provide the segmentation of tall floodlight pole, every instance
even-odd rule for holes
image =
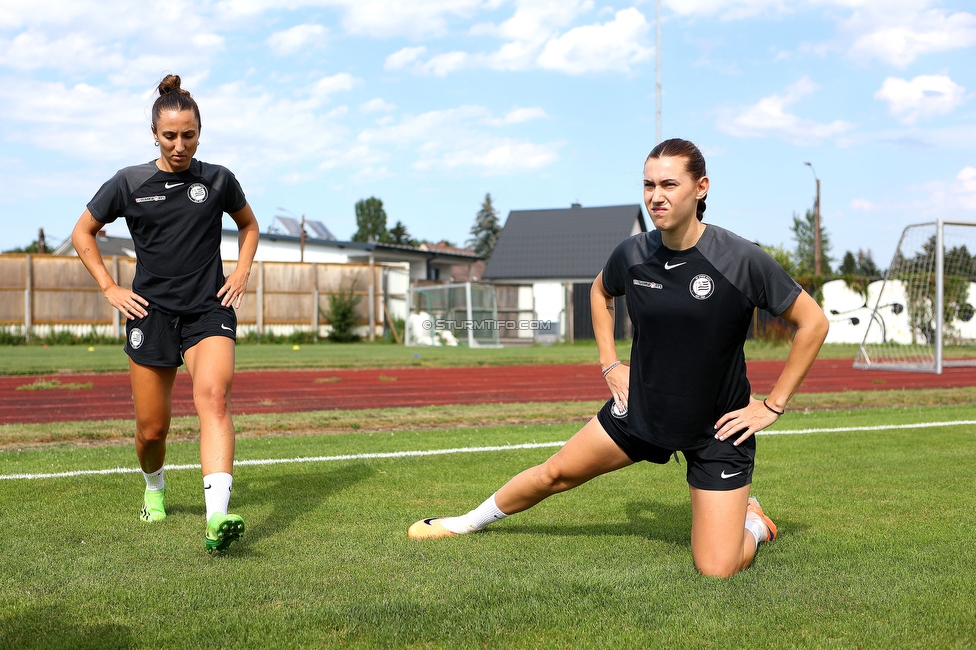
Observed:
[[[804,164],[810,167],[815,178],[816,186],[814,229],[814,272],[816,276],[822,275],[821,252],[821,226],[820,228],[821,216],[820,181],[811,162],[805,162]]]
[[[656,7],[656,140],[659,144],[662,140],[662,94],[661,71],[661,0],[657,0]]]

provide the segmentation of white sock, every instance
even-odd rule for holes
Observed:
[[[441,519],[441,524],[447,529],[460,534],[482,530],[485,526],[508,516],[497,507],[494,493],[479,506],[465,515]]]
[[[144,477],[146,482],[147,490],[154,491],[161,491],[164,487],[164,468],[161,468],[155,472],[149,473],[143,472]]]
[[[233,479],[231,474],[223,472],[216,472],[203,477],[206,508],[206,517],[208,521],[214,513],[219,513],[227,514]]]
[[[757,547],[762,542],[766,541],[768,537],[768,529],[765,523],[758,517],[753,518],[747,516],[745,524],[745,529],[752,533],[756,540]]]

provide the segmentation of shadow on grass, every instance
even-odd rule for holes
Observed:
[[[489,530],[494,534],[540,534],[560,536],[636,536],[684,546],[690,546],[691,517],[691,503],[673,504],[645,500],[626,502],[623,508],[628,521],[616,521],[612,522],[600,521],[539,525],[519,525],[512,521],[513,525]]]
[[[73,620],[72,612],[51,605],[32,608],[21,613],[8,615],[0,620],[0,647],[8,648],[57,649],[124,649],[137,647],[137,643],[131,630],[126,626],[105,624],[101,625],[84,624]]]
[[[343,467],[327,473],[309,473],[303,472],[280,476],[267,480],[261,479],[251,480],[234,486],[235,502],[241,506],[249,504],[271,504],[272,511],[263,522],[249,527],[241,542],[241,548],[246,550],[254,543],[287,533],[294,523],[316,509],[330,497],[372,476],[375,472],[368,465],[360,463]]]

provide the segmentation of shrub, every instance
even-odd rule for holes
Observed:
[[[331,330],[328,336],[329,340],[336,342],[353,342],[359,340],[359,336],[354,332],[356,317],[356,309],[363,297],[354,293],[358,282],[354,279],[347,290],[340,290],[329,295],[329,308],[322,314],[331,325]]]

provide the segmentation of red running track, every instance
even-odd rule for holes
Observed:
[[[298,412],[302,411],[462,404],[601,400],[610,397],[597,365],[553,365],[459,368],[414,368],[337,370],[238,371],[235,376],[232,404],[234,414]],[[128,373],[0,377],[0,424],[134,418]],[[806,392],[965,387],[976,386],[976,368],[947,368],[942,375],[874,370],[853,370],[850,360],[817,360],[800,390]],[[748,363],[748,374],[755,394],[767,394],[784,366],[784,361],[756,361]],[[173,413],[177,416],[194,414],[189,376],[182,372],[178,375],[173,397]],[[91,389],[16,390],[40,379],[79,384],[92,383]]]

